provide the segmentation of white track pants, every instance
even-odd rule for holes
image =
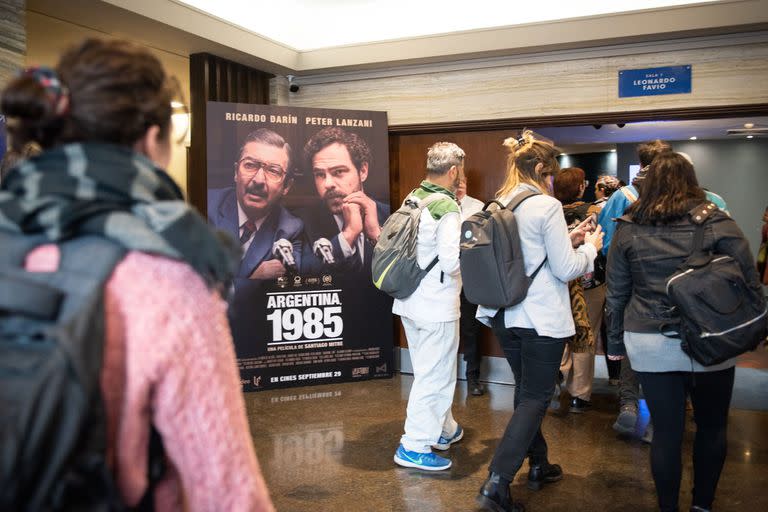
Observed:
[[[459,320],[435,323],[416,322],[405,317],[401,317],[408,343],[410,356],[414,373],[414,378],[408,401],[404,435],[400,440],[406,450],[421,452],[430,452],[432,444],[436,443],[441,435],[451,436],[455,434],[458,425],[452,416],[451,409],[457,378],[457,353],[459,341]]]

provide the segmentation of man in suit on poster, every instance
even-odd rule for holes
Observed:
[[[332,258],[334,268],[354,273],[365,273],[369,281],[373,251],[383,223],[389,215],[390,209],[388,205],[377,201],[366,194],[364,186],[372,166],[371,150],[365,140],[355,133],[336,127],[328,127],[317,132],[308,140],[304,148],[306,167],[311,173],[320,200],[316,204],[300,211],[309,243],[315,245],[318,240],[331,242],[332,257],[323,260],[327,266]]]
[[[208,217],[212,224],[228,233],[242,244],[243,253],[237,277],[244,279],[264,280],[277,278],[300,263],[300,237],[303,227],[302,221],[291,214],[281,205],[281,200],[289,191],[293,183],[293,174],[290,169],[290,147],[283,137],[269,129],[261,128],[247,134],[234,165],[234,186],[221,189],[209,189],[208,194]],[[282,253],[274,248],[278,241],[290,242],[293,247]]]
[[[373,251],[383,224],[390,212],[389,206],[379,202],[367,195],[364,185],[372,169],[373,160],[369,146],[358,134],[335,127],[327,127],[314,134],[304,146],[305,167],[311,174],[319,197],[316,203],[298,212],[304,223],[305,233],[305,252],[315,252],[304,256],[302,273],[330,272],[334,285],[343,289],[344,347],[360,348],[390,343],[392,322],[391,315],[382,313],[391,311],[392,299],[373,285],[371,271]],[[384,365],[377,367],[376,372],[390,370]]]
[[[264,283],[297,270],[301,260],[303,222],[283,208],[281,201],[293,185],[293,174],[291,166],[291,148],[282,136],[267,128],[261,128],[247,134],[234,165],[234,186],[208,190],[208,217],[212,224],[228,233],[241,244],[243,252],[239,268],[234,280],[235,293],[228,312],[234,341],[238,346],[238,357],[246,357],[258,348],[254,343],[264,330],[263,322],[253,313],[265,299]]]

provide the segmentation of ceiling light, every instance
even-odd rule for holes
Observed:
[[[697,140],[697,136],[692,136],[688,138],[690,139],[688,140]]]
[[[745,123],[743,128],[750,129],[754,128],[754,123]]]
[[[183,108],[184,106],[184,104],[178,101],[171,101],[171,107],[176,109],[177,108]]]
[[[615,149],[611,149],[610,152],[615,153],[618,151]]]
[[[754,137],[753,135],[749,135],[745,138],[750,139],[754,138]]]

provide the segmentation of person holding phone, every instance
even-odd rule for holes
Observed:
[[[605,297],[604,259],[598,254],[593,271],[580,276],[569,284],[572,297],[572,310],[577,332],[573,342],[566,344],[560,367],[560,378],[569,394],[569,413],[583,413],[590,409],[595,367],[595,356],[596,338],[599,334],[602,321],[602,309]],[[563,204],[563,211],[569,230],[583,230],[592,231],[596,227],[599,207],[581,200],[589,183],[585,178],[585,172],[579,167],[564,168],[555,178],[553,185],[554,196]],[[555,403],[559,408],[559,394],[556,389]]]
[[[536,490],[563,479],[563,470],[559,465],[550,463],[548,449],[541,427],[552,394],[566,341],[575,334],[568,292],[568,282],[592,270],[594,259],[602,246],[602,233],[599,227],[590,233],[582,226],[569,234],[560,203],[551,195],[553,179],[560,170],[556,157],[559,152],[551,142],[539,139],[530,130],[525,130],[516,137],[505,140],[504,145],[510,152],[505,180],[496,198],[505,205],[522,192],[532,191],[538,194],[526,200],[515,211],[526,272],[530,275],[542,261],[546,261],[532,283],[524,300],[516,305],[501,309],[482,305],[478,307],[477,319],[493,329],[515,377],[514,403],[515,409],[489,467],[489,475],[475,500],[485,511],[522,511],[525,507],[512,500],[509,486],[527,458],[529,463],[527,483],[529,488]]]

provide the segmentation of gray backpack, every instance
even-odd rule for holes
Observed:
[[[503,308],[513,306],[521,302],[526,297],[529,286],[547,260],[546,256],[532,275],[526,275],[518,229],[514,211],[522,202],[540,193],[530,191],[526,191],[514,196],[506,207],[498,201],[492,201],[486,204],[483,210],[469,217],[462,225],[460,252],[460,263],[464,294],[469,302],[493,308]]]
[[[377,243],[374,249],[372,264],[372,272],[373,282],[376,287],[395,298],[402,299],[411,295],[416,289],[423,278],[438,262],[437,256],[425,269],[421,269],[418,263],[416,246],[420,217],[423,209],[433,202],[449,196],[441,193],[433,193],[420,200],[411,193],[405,200],[400,208],[387,218],[383,226]]]

